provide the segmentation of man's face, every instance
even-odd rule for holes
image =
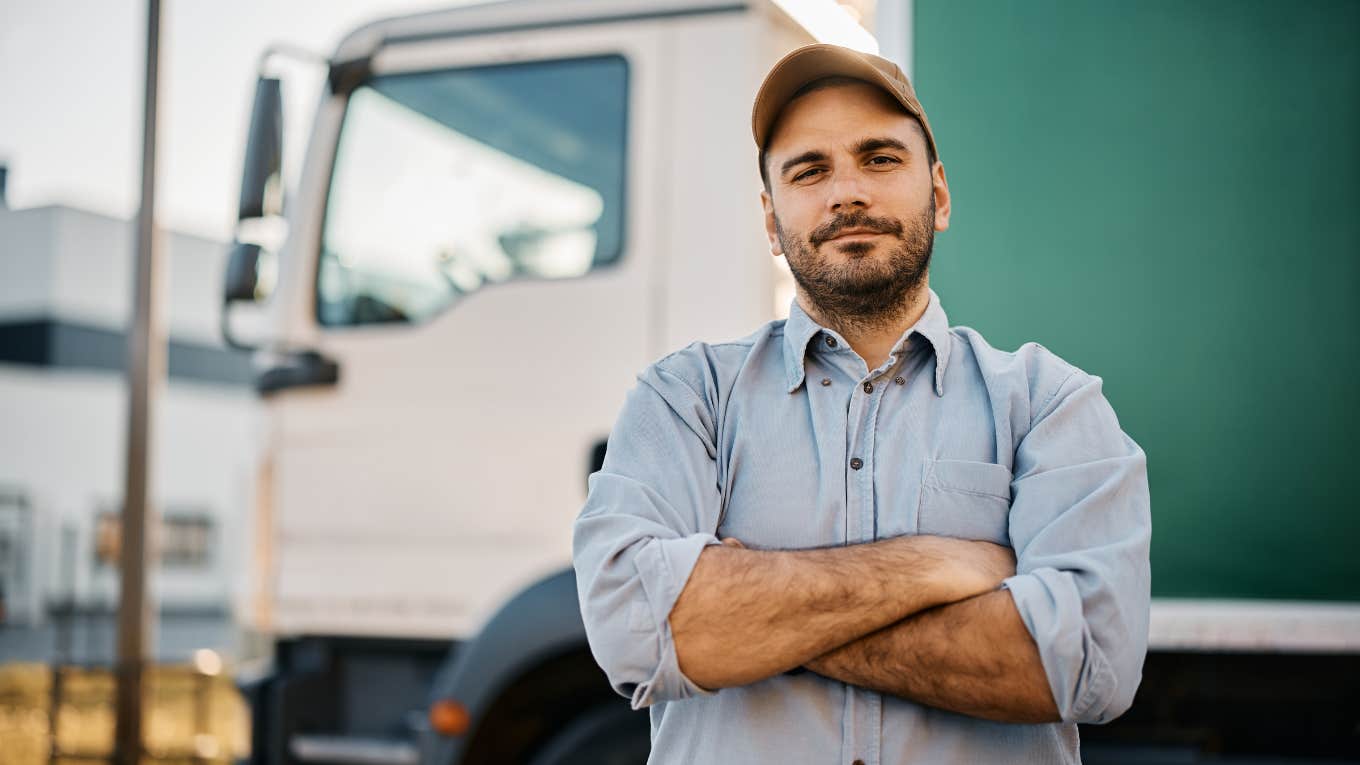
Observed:
[[[900,309],[907,294],[926,282],[934,231],[947,229],[949,216],[948,190],[942,165],[928,166],[925,138],[916,122],[888,94],[868,84],[850,83],[812,91],[791,102],[783,112],[766,148],[770,188],[762,196],[772,253],[785,256],[802,293],[829,319],[865,322],[880,317],[888,320]]]

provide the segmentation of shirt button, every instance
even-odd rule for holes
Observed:
[[[828,378],[824,378],[820,381],[822,386],[830,386],[833,382]]]
[[[894,382],[899,385],[905,385],[905,380],[902,376],[898,376],[894,378]]]
[[[863,465],[863,461],[857,457],[851,459],[849,463],[851,468],[855,470],[861,469]]]
[[[870,382],[865,382],[863,385],[863,389],[865,393],[873,393],[873,384]]]
[[[837,341],[834,337],[828,336],[825,339],[826,343],[829,347],[833,347],[833,348],[837,346]]]

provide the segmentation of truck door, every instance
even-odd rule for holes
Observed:
[[[658,31],[640,23],[395,42],[377,50],[368,75],[347,95],[333,155],[324,171],[315,240],[291,254],[316,261],[311,289],[317,348],[340,365],[338,385],[286,391],[274,396],[275,627],[283,632],[466,636],[507,596],[551,570],[570,565],[570,526],[584,498],[587,469],[636,374],[654,351],[653,264],[643,243],[655,241],[654,191],[660,184],[653,136],[663,105],[656,95]]]

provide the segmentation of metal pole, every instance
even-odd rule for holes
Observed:
[[[56,661],[51,664],[51,685],[48,708],[48,725],[49,765],[54,765],[59,761],[61,754],[59,747],[59,727],[61,703],[63,694],[64,668],[62,662]]]
[[[148,0],[144,94],[141,199],[137,222],[137,257],[133,324],[128,335],[127,377],[129,382],[126,479],[121,528],[120,569],[120,598],[118,614],[117,695],[114,762],[118,765],[140,765],[143,751],[143,682],[145,665],[154,645],[153,622],[147,584],[148,563],[154,559],[155,540],[147,534],[150,523],[149,460],[155,399],[164,379],[166,343],[160,299],[160,271],[155,240],[154,218],[160,13],[160,0]]]

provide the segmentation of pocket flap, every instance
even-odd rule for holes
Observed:
[[[926,463],[917,526],[918,533],[992,542],[1009,546],[1009,521],[1011,472],[1003,466],[992,463],[957,460],[934,460]]]
[[[995,463],[958,460],[933,460],[930,465],[926,483],[942,489],[986,495],[996,497],[1009,501],[1011,497],[1010,485],[1012,478],[1012,472],[1005,467]]]

